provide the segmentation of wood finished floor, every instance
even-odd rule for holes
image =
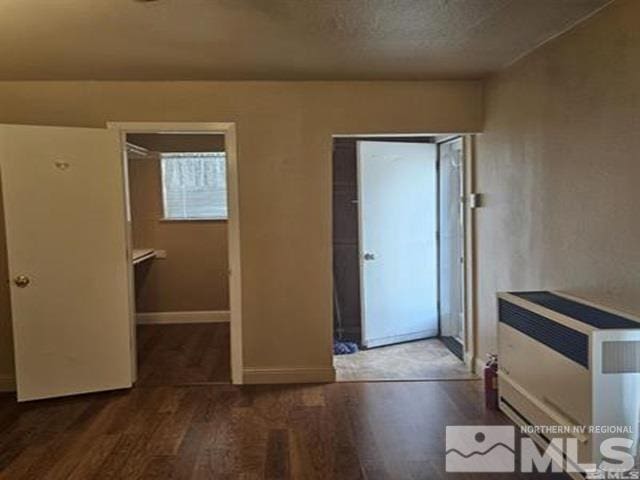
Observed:
[[[207,383],[230,383],[230,332],[228,323],[202,323],[200,324],[166,324],[138,325],[137,330],[138,360],[138,386],[184,385]]]
[[[0,480],[29,479],[186,479],[298,479],[302,480],[355,479],[381,480],[521,478],[514,474],[444,474],[446,425],[506,424],[505,417],[483,409],[480,381],[362,383],[319,385],[251,386],[212,385],[205,382],[228,381],[228,325],[218,324],[140,326],[138,332],[140,379],[135,389],[19,404],[8,394],[0,395]]]
[[[441,479],[548,478],[552,475],[480,474],[444,474],[445,431],[446,425],[473,424],[503,424],[507,421],[500,414],[484,411],[481,400],[481,381],[436,381],[432,382],[348,383],[324,385],[258,386],[235,387],[230,385],[137,387],[131,390],[19,404],[9,395],[0,396],[0,479],[372,479]]]

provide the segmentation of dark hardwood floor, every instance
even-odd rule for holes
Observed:
[[[137,330],[138,362],[137,386],[186,385],[209,383],[230,383],[230,332],[228,323],[203,323],[201,324],[168,324],[138,325]]]
[[[0,395],[0,479],[283,479],[318,480],[338,479],[403,480],[453,478],[468,479],[521,478],[514,474],[475,474],[453,475],[445,473],[445,430],[447,425],[506,424],[504,416],[484,409],[480,381],[459,381],[368,383],[345,383],[325,385],[235,386],[211,383],[229,381],[229,332],[227,324],[194,324],[190,325],[147,325],[138,327],[139,379],[135,389],[18,404],[12,395]]]
[[[19,404],[9,395],[0,396],[0,478],[5,479],[321,479],[430,479],[449,478],[470,479],[521,478],[514,474],[471,474],[449,475],[444,473],[445,426],[464,424],[502,424],[507,421],[501,415],[484,410],[481,400],[481,383],[477,381],[443,381],[439,382],[347,383],[324,385],[252,386],[238,387],[221,385],[137,387],[131,390]],[[523,476],[523,478],[547,478],[551,475]]]

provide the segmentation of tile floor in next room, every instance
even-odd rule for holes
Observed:
[[[425,380],[459,380],[476,378],[459,358],[454,355],[438,337],[424,340],[409,342],[359,351],[354,354],[334,356],[334,364],[338,381]]]

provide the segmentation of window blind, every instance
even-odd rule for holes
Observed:
[[[228,215],[227,206],[226,163],[225,152],[199,152],[197,153],[161,153],[164,214],[165,219],[183,220],[196,219],[227,219]]]

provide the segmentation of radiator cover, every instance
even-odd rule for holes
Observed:
[[[612,436],[631,438],[637,447],[640,418],[640,319],[636,317],[564,293],[547,291],[498,293],[498,339],[500,408],[518,424],[559,425],[566,427],[613,426],[629,426],[631,434],[591,433],[575,436],[579,442],[579,463],[598,463],[602,460],[599,446],[602,441]]]

